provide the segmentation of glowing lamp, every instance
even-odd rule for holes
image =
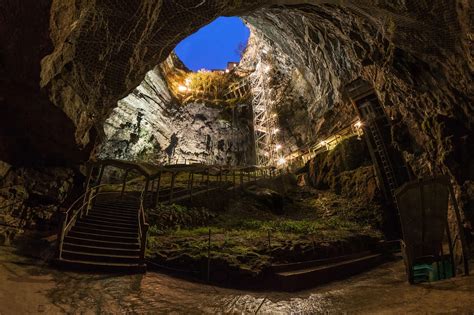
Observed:
[[[185,85],[188,86],[191,84],[191,79],[187,78],[185,81]]]
[[[360,129],[362,127],[363,123],[361,121],[357,121],[354,125],[355,128]]]
[[[286,164],[287,161],[286,160],[284,157],[282,157],[278,160],[277,164],[278,162],[278,165],[282,165]]]
[[[280,130],[277,128],[276,127],[273,131],[273,134],[275,134],[279,133]]]
[[[275,148],[277,151],[282,149],[282,145],[281,144],[277,144],[275,147]]]
[[[181,84],[178,88],[178,91],[181,92],[187,92],[188,90],[188,88],[186,86],[182,85]]]

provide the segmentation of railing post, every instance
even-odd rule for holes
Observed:
[[[162,172],[160,171],[157,183],[157,189],[155,197],[154,206],[155,207],[157,206],[159,201],[159,197],[161,182]]]
[[[177,173],[175,172],[172,173],[171,184],[169,199],[170,204],[171,202],[173,197],[175,181]]]
[[[145,258],[145,252],[147,240],[147,234],[149,226],[147,223],[144,223],[143,226],[141,238],[140,258],[143,262]]]
[[[129,169],[127,169],[124,174],[122,188],[121,193],[121,197],[123,198],[126,186],[127,176],[128,178]]]
[[[62,259],[62,251],[65,234],[65,230],[67,222],[68,214],[64,212],[61,212],[60,222],[58,234],[58,258],[61,259]]]
[[[86,193],[89,191],[90,187],[90,185],[92,174],[94,167],[94,166],[90,165],[92,166],[88,166],[87,175],[86,187],[85,189]],[[87,200],[87,194],[84,197],[83,203],[85,203]]]
[[[189,187],[190,191],[190,196],[192,202],[193,192],[193,186],[194,178],[194,174],[195,173],[191,172],[190,185]]]

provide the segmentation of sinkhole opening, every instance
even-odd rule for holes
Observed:
[[[205,26],[179,43],[175,50],[176,54],[186,66],[190,70],[195,72],[201,70],[224,70],[234,68],[240,61],[244,51],[247,46],[250,33],[249,29],[241,18],[237,17],[219,17],[211,23]]]

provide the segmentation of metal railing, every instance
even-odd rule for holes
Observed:
[[[78,218],[82,218],[84,215],[88,215],[89,211],[97,197],[100,195],[110,194],[111,192],[100,193],[100,188],[108,185],[106,184],[90,187],[87,191],[74,201],[74,203],[69,207],[67,211],[62,213],[60,228],[58,237],[59,241],[59,245],[58,249],[59,253],[59,259],[62,259],[62,255],[64,242],[64,238],[74,225]]]
[[[140,197],[139,204],[138,219],[140,246],[140,258],[143,262],[145,258],[145,251],[147,238],[147,234],[149,226],[146,222],[145,209],[145,193],[146,189],[143,189]]]

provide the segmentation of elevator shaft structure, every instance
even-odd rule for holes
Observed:
[[[347,86],[346,91],[352,101],[354,107],[363,123],[365,137],[374,166],[379,183],[381,189],[387,202],[393,205],[398,216],[397,203],[395,196],[395,190],[410,180],[410,175],[402,155],[392,144],[391,129],[391,123],[382,106],[374,89],[368,82],[358,79]]]

